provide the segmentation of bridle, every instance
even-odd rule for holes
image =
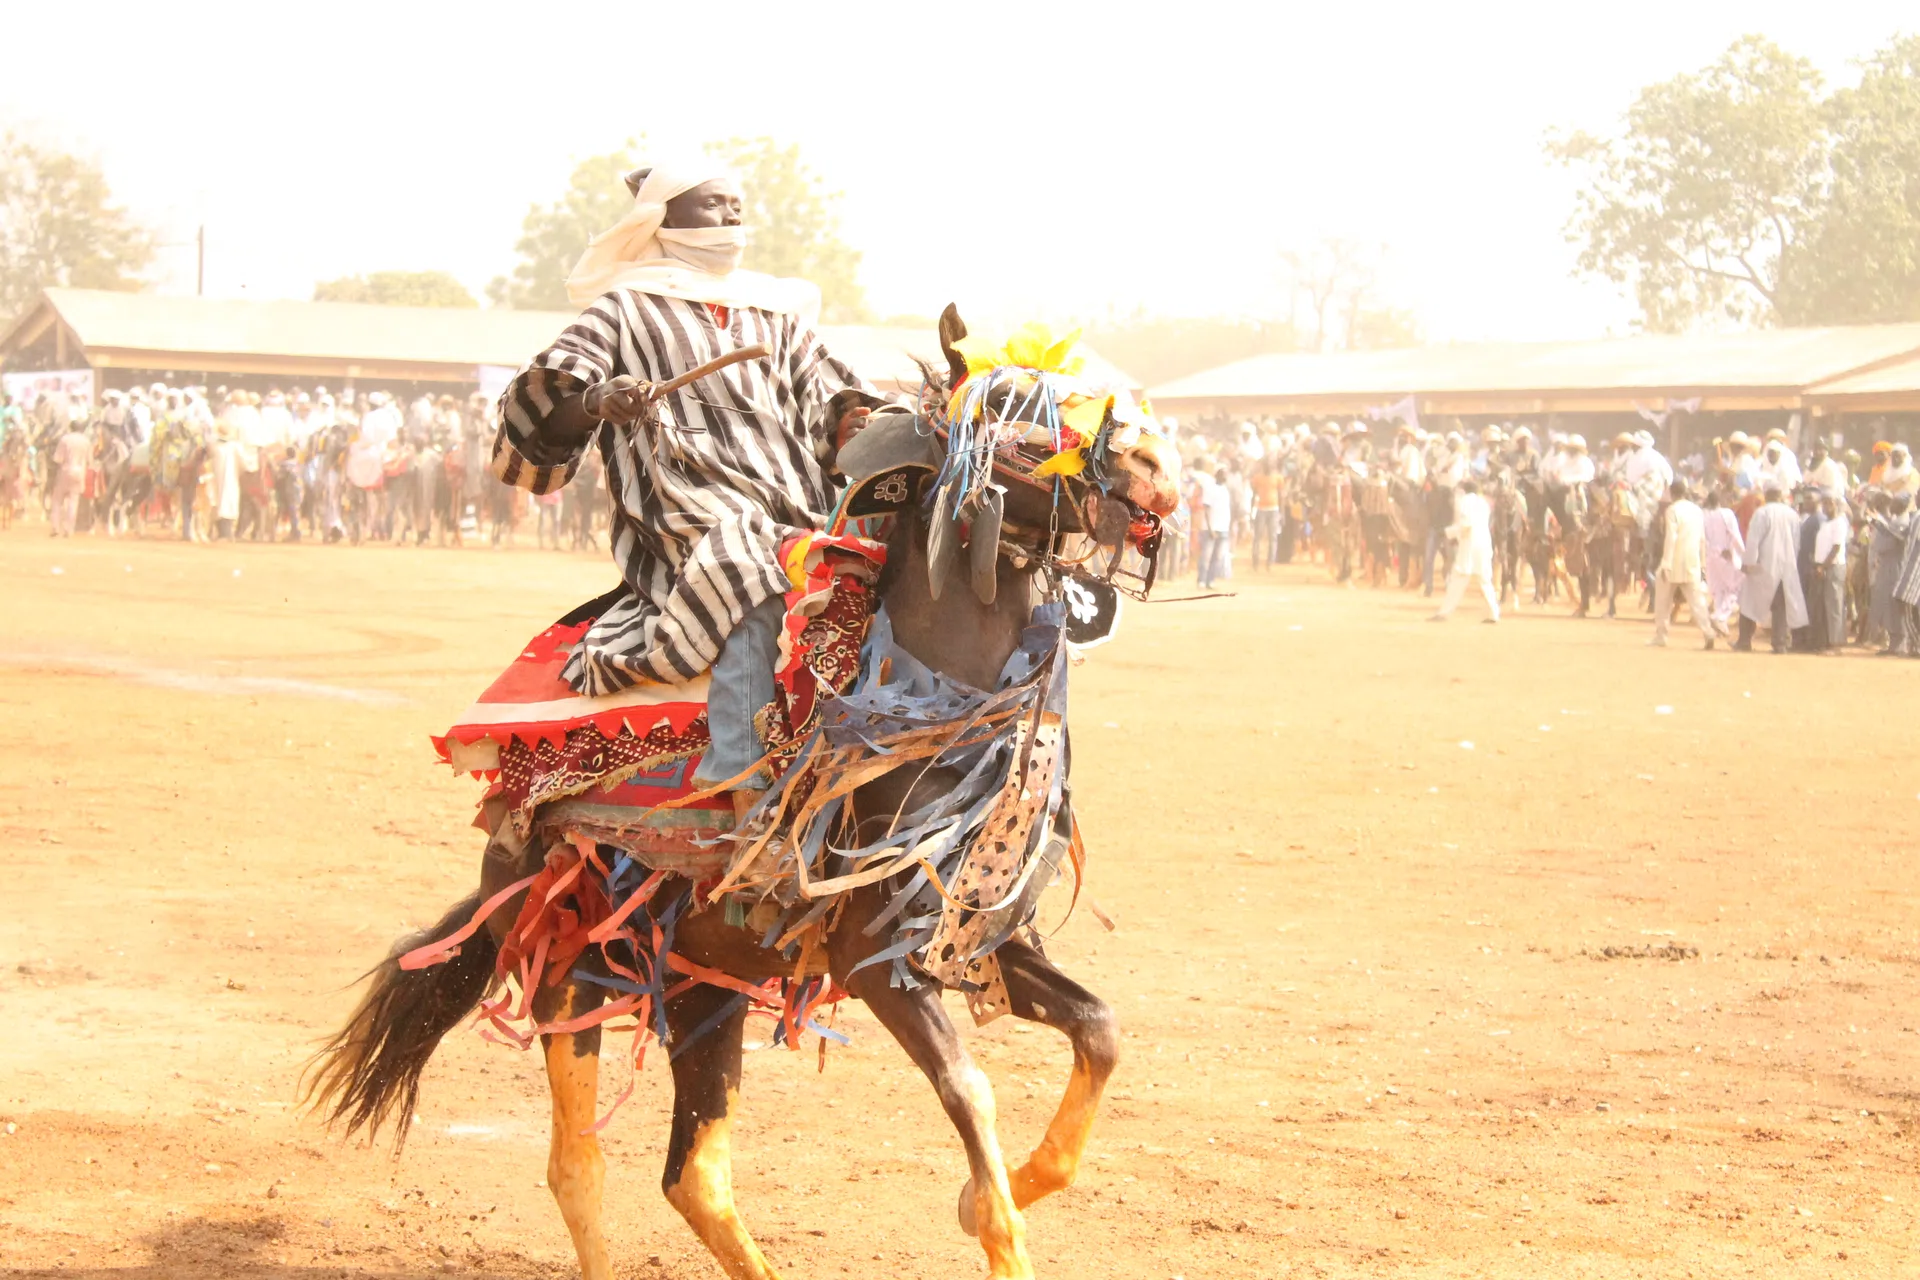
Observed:
[[[944,402],[930,379],[922,382],[922,419],[946,445],[946,461],[928,488],[925,500],[929,510],[978,508],[986,491],[1018,484],[1050,496],[1049,518],[1045,527],[1002,519],[997,535],[998,556],[1020,571],[1039,571],[1046,583],[1046,599],[1058,599],[1066,578],[1097,577],[1120,592],[1145,601],[1155,579],[1164,526],[1161,517],[1106,489],[1117,466],[1112,447],[1115,424],[1109,411],[1090,442],[1064,422],[1062,400],[1082,389],[1070,377],[1036,369],[1002,365],[965,380]],[[1032,474],[1038,466],[1076,447],[1083,449],[1084,467],[1071,479],[1057,471],[1043,478]],[[1064,554],[1066,533],[1086,534],[1087,545],[1074,554]],[[1121,566],[1129,547],[1139,553],[1146,565],[1144,574]],[[1104,570],[1090,573],[1086,568],[1104,549],[1110,552]],[[1125,519],[1101,518],[1109,502]],[[1078,528],[1063,528],[1063,509]],[[996,410],[994,392],[1005,389]]]

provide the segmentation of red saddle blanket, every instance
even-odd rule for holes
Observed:
[[[731,851],[716,838],[733,828],[733,809],[727,794],[699,797],[691,779],[708,744],[706,676],[682,685],[640,685],[611,695],[588,697],[575,693],[559,675],[573,649],[618,591],[582,606],[539,633],[447,732],[432,739],[443,761],[491,782],[486,799],[501,799],[522,837],[531,831],[536,809],[552,827],[623,850],[650,867],[701,877],[718,874]],[[814,533],[788,540],[781,553],[790,581],[776,680],[776,699],[761,715],[762,738],[772,744],[775,768],[786,763],[813,725],[822,693],[845,692],[858,672],[860,653],[876,603],[871,586],[885,560],[885,545],[865,538]]]

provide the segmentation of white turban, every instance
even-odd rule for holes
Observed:
[[[569,298],[577,306],[585,306],[612,289],[624,287],[650,294],[729,306],[743,306],[796,315],[807,325],[816,320],[820,305],[819,289],[810,282],[738,269],[715,273],[698,264],[725,258],[726,247],[745,245],[742,227],[682,229],[662,237],[667,201],[726,173],[717,163],[707,161],[682,167],[655,165],[641,184],[627,213],[615,224],[594,237],[566,281]]]

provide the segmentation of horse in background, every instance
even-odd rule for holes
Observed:
[[[1396,476],[1390,483],[1390,494],[1394,544],[1393,551],[1398,563],[1398,583],[1403,588],[1417,588],[1422,585],[1420,571],[1429,529],[1429,513],[1426,488]]]
[[[1531,549],[1529,510],[1525,494],[1510,470],[1502,468],[1488,485],[1488,495],[1491,512],[1490,529],[1493,544],[1497,595],[1504,608],[1519,609],[1520,570]],[[1539,579],[1536,573],[1536,604]]]
[[[1603,590],[1607,598],[1607,618],[1617,617],[1617,596],[1623,585],[1633,579],[1631,539],[1639,527],[1631,493],[1625,484],[1598,478],[1580,487],[1582,515],[1576,524],[1583,539],[1585,570],[1579,577],[1581,588],[1579,608],[1575,617],[1588,616],[1594,597]]]
[[[1310,506],[1314,545],[1335,580],[1342,583],[1351,582],[1359,562],[1363,544],[1360,531],[1361,515],[1356,501],[1353,475],[1344,467],[1315,467],[1308,481],[1307,494]]]

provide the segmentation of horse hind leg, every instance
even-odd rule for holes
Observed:
[[[613,1275],[602,1228],[602,1202],[605,1161],[593,1129],[597,1110],[600,1028],[593,1027],[577,1033],[544,1035],[542,1042],[552,1101],[552,1125],[547,1181],[575,1245],[582,1280],[611,1280]],[[606,989],[574,979],[560,986],[541,990],[534,1000],[534,1014],[541,1023],[576,1018],[600,1006]]]
[[[1119,1052],[1119,1029],[1111,1007],[1056,968],[1036,949],[1016,940],[1004,944],[997,953],[1011,1013],[1023,1019],[1041,1023],[1064,1033],[1072,1044],[1074,1063],[1065,1094],[1041,1141],[1025,1163],[1008,1175],[1015,1206],[1021,1209],[1072,1184],[1089,1140],[1104,1088],[1117,1064]],[[974,1186],[970,1181],[961,1196],[961,1223],[971,1231]]]
[[[746,1230],[734,1204],[731,1180],[730,1120],[738,1100],[742,1073],[742,1041],[746,1010],[746,998],[719,987],[695,986],[669,1003],[667,1013],[674,1094],[672,1129],[662,1186],[665,1196],[704,1243],[731,1280],[779,1280],[778,1274]]]

